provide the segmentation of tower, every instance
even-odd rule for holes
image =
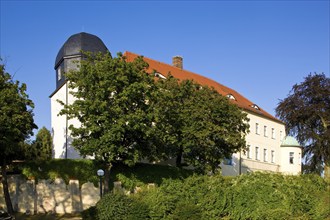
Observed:
[[[53,140],[53,154],[54,158],[80,158],[79,154],[70,144],[72,140],[68,128],[69,125],[78,123],[78,120],[69,120],[65,115],[59,116],[59,113],[63,107],[58,101],[59,100],[67,104],[73,103],[74,98],[70,94],[65,77],[65,73],[71,70],[75,70],[79,67],[77,65],[83,57],[82,51],[87,52],[97,53],[99,52],[106,53],[108,50],[102,40],[96,36],[85,32],[81,32],[70,36],[60,49],[56,57],[54,69],[56,73],[56,90],[50,95],[51,103],[51,124]]]

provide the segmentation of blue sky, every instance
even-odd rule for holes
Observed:
[[[55,78],[54,63],[58,51],[69,36],[81,32],[88,32],[101,38],[113,55],[118,52],[131,51],[159,61],[171,64],[172,55],[181,55],[184,59],[184,69],[206,76],[237,91],[273,115],[279,100],[286,97],[294,84],[302,82],[310,72],[323,72],[330,78],[329,57],[329,1],[132,1],[11,1],[1,0],[0,39],[0,55],[6,65],[7,72],[14,75],[14,79],[26,83],[28,87],[27,92],[35,104],[35,122],[39,128],[44,127],[51,129],[49,96],[55,89]]]

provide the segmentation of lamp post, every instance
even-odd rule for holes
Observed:
[[[100,198],[102,198],[102,178],[104,175],[104,171],[101,169],[100,168],[97,172],[98,177],[99,175],[100,181]]]

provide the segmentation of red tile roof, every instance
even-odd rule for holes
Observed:
[[[259,110],[258,110],[251,106],[255,104],[234,90],[219,83],[213,80],[209,79],[205,77],[192,72],[175,67],[168,64],[164,63],[145,57],[143,57],[144,61],[148,63],[149,65],[148,71],[152,72],[154,70],[159,73],[160,73],[166,77],[170,73],[174,77],[180,80],[186,80],[186,79],[195,81],[203,86],[205,85],[211,87],[215,89],[224,96],[226,96],[230,94],[235,97],[236,100],[230,100],[234,103],[248,112],[273,120],[277,122],[284,123],[279,120],[259,107]],[[140,55],[130,52],[126,51],[124,54],[128,62],[131,62]]]

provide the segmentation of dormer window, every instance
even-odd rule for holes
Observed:
[[[257,110],[260,110],[259,106],[255,104],[252,104],[251,107]]]
[[[154,73],[155,77],[158,77],[162,79],[166,79],[166,77],[160,73],[156,72]]]
[[[235,100],[236,102],[236,98],[231,94],[227,94],[226,97],[231,100]]]

